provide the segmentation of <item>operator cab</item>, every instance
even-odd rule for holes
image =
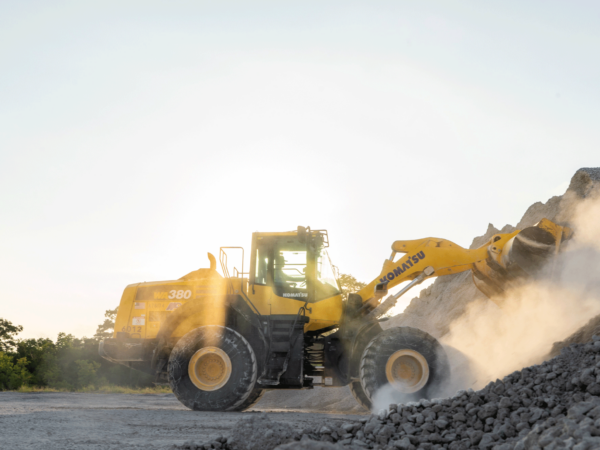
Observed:
[[[326,249],[328,245],[328,236],[326,230],[312,230],[308,227],[298,227],[298,231],[275,233],[267,233],[259,232],[253,233],[250,275],[250,284],[268,286],[272,288],[276,296],[314,303],[340,294],[340,290]]]

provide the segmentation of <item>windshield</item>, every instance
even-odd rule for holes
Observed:
[[[327,253],[320,243],[310,249],[305,242],[293,236],[275,236],[268,239],[258,237],[253,271],[254,277],[253,283],[259,285],[272,286],[274,294],[279,297],[315,302],[340,295],[340,290],[333,267]]]
[[[285,245],[277,245],[275,250],[274,269],[274,278],[275,284],[284,284],[295,289],[306,289],[306,276],[307,254],[306,250],[294,250],[292,245],[289,244]]]
[[[337,291],[339,291],[339,287],[334,273],[332,265],[326,250],[322,249],[317,259],[317,277],[320,282],[328,285],[332,287]]]

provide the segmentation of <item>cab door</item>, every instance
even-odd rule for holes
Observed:
[[[307,249],[306,242],[302,242],[295,236],[256,236],[253,243],[253,257],[251,271],[251,283],[255,286],[270,286],[275,296],[307,302],[311,301],[308,286],[309,255]]]

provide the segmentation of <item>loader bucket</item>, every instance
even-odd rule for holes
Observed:
[[[503,250],[501,263],[509,272],[513,272],[515,276],[536,276],[544,266],[549,259],[553,257],[556,252],[556,238],[548,231],[534,226],[526,228],[508,242]]]
[[[546,219],[542,219],[539,223],[532,227],[525,228],[507,242],[502,249],[499,258],[494,258],[491,252],[486,260],[475,263],[472,268],[473,280],[476,287],[494,302],[501,306],[503,294],[509,289],[522,284],[528,280],[542,276],[544,268],[548,267],[548,263],[553,260],[561,249],[561,244],[572,237],[572,232],[570,228],[557,225]]]

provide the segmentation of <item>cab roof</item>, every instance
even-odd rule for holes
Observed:
[[[296,231],[287,231],[285,232],[254,232],[253,235],[256,236],[260,237],[273,236],[297,236],[298,232]]]

